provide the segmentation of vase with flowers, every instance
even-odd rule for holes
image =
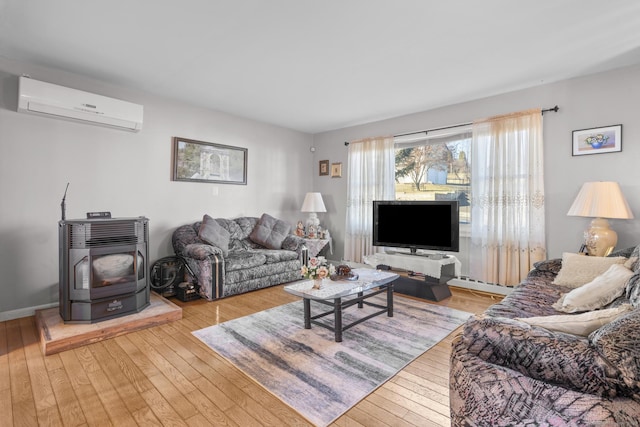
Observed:
[[[610,136],[602,134],[598,134],[596,135],[592,135],[588,136],[585,140],[585,143],[591,146],[592,148],[597,149],[607,144],[609,137]]]
[[[327,265],[326,261],[322,261],[316,257],[311,257],[308,262],[308,265],[303,265],[301,268],[301,274],[303,277],[314,281],[313,289],[321,289],[323,279],[328,278],[330,275],[335,273],[335,268],[330,264]]]

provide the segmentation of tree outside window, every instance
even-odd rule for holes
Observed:
[[[410,146],[400,143],[396,145],[396,154],[395,158],[396,170],[396,200],[458,200],[460,209],[460,223],[470,223],[470,185],[471,181],[470,158],[470,133],[463,133],[456,136],[433,140],[413,141]]]

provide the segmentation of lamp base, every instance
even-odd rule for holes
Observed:
[[[308,217],[306,221],[306,229],[307,237],[312,238],[317,238],[317,235],[320,222],[318,217],[316,213],[312,212],[311,212]]]
[[[613,250],[617,242],[617,233],[609,227],[609,222],[605,219],[601,218],[597,218],[592,220],[590,228],[584,232],[585,243],[589,256],[608,256]]]

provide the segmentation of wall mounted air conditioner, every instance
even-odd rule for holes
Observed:
[[[121,100],[35,80],[25,76],[20,76],[19,84],[18,111],[65,119],[131,131],[138,131],[142,128],[143,120],[143,106]]]

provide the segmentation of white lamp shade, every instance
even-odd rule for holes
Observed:
[[[301,212],[327,212],[320,192],[310,192],[306,194],[302,207]]]
[[[582,187],[567,214],[569,216],[577,216],[599,218],[624,219],[632,219],[634,217],[622,192],[617,182],[586,182]]]

